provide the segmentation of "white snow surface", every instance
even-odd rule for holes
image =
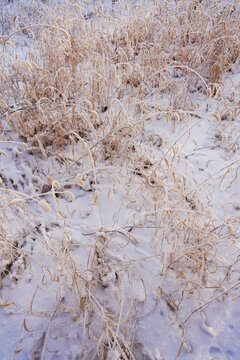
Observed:
[[[100,304],[113,312],[120,306],[124,315],[131,306],[135,306],[138,314],[135,331],[135,340],[140,344],[139,359],[171,360],[176,358],[182,342],[182,332],[171,299],[157,293],[163,280],[161,275],[164,259],[157,258],[151,245],[151,238],[154,232],[141,226],[131,229],[133,214],[144,218],[143,198],[132,190],[128,199],[125,194],[127,170],[123,168],[121,182],[116,169],[109,167],[108,174],[99,172],[97,188],[101,191],[96,206],[90,183],[92,175],[91,171],[82,179],[85,183],[83,189],[76,185],[74,172],[67,172],[65,167],[58,162],[54,156],[44,159],[20,144],[16,134],[12,134],[12,142],[0,142],[0,149],[7,155],[0,154],[0,175],[7,188],[23,193],[26,199],[26,215],[21,203],[15,207],[18,221],[10,221],[8,232],[11,237],[19,230],[21,234],[18,244],[28,256],[32,270],[30,275],[21,259],[17,260],[9,273],[3,280],[0,304],[13,304],[0,308],[0,360],[7,360],[15,358],[20,360],[40,359],[42,350],[46,344],[43,359],[80,359],[83,351],[81,343],[84,329],[80,324],[73,303],[72,311],[60,312],[56,300],[71,306],[71,280],[66,276],[59,291],[59,281],[50,281],[52,274],[47,269],[61,273],[61,264],[51,264],[51,257],[46,255],[46,248],[57,249],[62,246],[70,246],[79,277],[93,283],[92,273],[87,271],[89,258],[93,256],[95,238],[99,239],[104,260],[104,272],[97,270],[102,286],[98,285],[95,294]],[[200,118],[192,116],[189,122],[164,124],[157,119],[146,125],[146,133],[160,135],[164,140],[164,147],[160,150],[150,147],[147,141],[142,141],[139,145],[144,153],[160,161],[167,150],[178,139],[180,155],[178,164],[174,165],[179,173],[184,173],[198,189],[209,204],[206,214],[221,219],[228,216],[239,217],[240,199],[239,163],[240,159],[240,114],[230,122],[217,123],[211,115],[217,106],[214,98],[209,99],[203,96],[199,101],[198,113],[205,115]],[[186,340],[178,359],[185,360],[208,359],[235,360],[240,359],[240,313],[239,300],[228,296],[217,298],[202,310],[193,314],[184,336]],[[74,195],[74,200],[70,202],[62,195],[58,199],[62,215],[53,210],[55,206],[51,192],[39,197],[48,176],[58,180],[63,190],[71,191]],[[197,307],[219,294],[224,289],[203,290],[201,298],[186,303],[179,313],[182,322]],[[228,74],[224,81],[223,93],[229,97],[234,87],[235,97],[239,97],[240,68]],[[231,264],[238,251],[238,246],[227,241],[220,244],[218,256],[225,259],[226,264]],[[6,2],[1,0],[1,8],[4,14],[15,15],[19,11],[17,1]],[[80,144],[72,155],[70,147],[61,151],[74,162],[81,152]],[[52,212],[44,212],[33,198],[46,200],[52,206]],[[107,360],[119,360],[121,355],[116,348],[107,352]],[[229,288],[239,279],[237,266],[228,284]],[[93,316],[96,331],[95,336],[99,336],[99,317]],[[85,348],[90,348],[92,343],[91,335],[85,339]],[[165,290],[170,289],[175,278],[170,276]],[[79,173],[91,169],[85,164],[81,164]],[[222,141],[216,136],[220,131],[226,137]],[[234,150],[229,150],[228,144],[235,144]],[[231,179],[236,176],[237,180],[230,186]],[[41,287],[42,275],[46,286]],[[7,25],[1,32],[8,33]],[[20,3],[28,5],[30,1],[26,0]],[[113,8],[112,2],[108,2],[108,7]],[[13,353],[22,348],[18,355]],[[11,132],[6,126],[6,133]],[[5,266],[2,260],[0,266]]]

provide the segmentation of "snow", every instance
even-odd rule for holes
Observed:
[[[24,147],[16,134],[12,134],[12,141],[0,141],[0,148],[6,155],[0,154],[0,175],[5,187],[11,191],[8,200],[11,208],[6,215],[9,221],[8,236],[12,238],[20,232],[21,236],[18,242],[31,265],[31,274],[23,258],[19,255],[9,273],[2,281],[0,304],[7,305],[0,308],[0,358],[8,360],[14,358],[21,360],[34,359],[69,359],[92,358],[88,354],[94,339],[101,340],[103,309],[112,314],[118,312],[119,319],[124,321],[127,333],[135,330],[135,338],[140,347],[138,359],[175,359],[184,340],[179,359],[220,359],[235,360],[240,358],[239,293],[236,288],[231,297],[226,292],[192,315],[184,330],[178,325],[186,320],[190,313],[226,289],[224,266],[222,273],[222,288],[210,291],[201,288],[201,294],[194,301],[189,297],[181,306],[169,294],[170,288],[179,293],[179,288],[174,285],[187,275],[188,269],[183,269],[181,262],[177,263],[179,277],[169,270],[169,276],[165,280],[167,257],[174,242],[181,258],[180,240],[169,231],[169,241],[160,257],[161,236],[155,237],[154,217],[149,214],[151,199],[136,186],[140,181],[137,175],[128,183],[129,170],[127,166],[119,170],[103,163],[101,168],[96,169],[97,185],[90,185],[94,175],[88,164],[69,174],[53,155],[46,158],[39,156]],[[163,182],[170,180],[162,175],[161,170],[167,165],[162,161],[164,157],[170,162],[176,175],[183,174],[190,180],[189,203],[195,206],[203,229],[208,219],[217,217],[216,226],[233,218],[239,219],[240,190],[239,175],[240,145],[240,114],[231,121],[217,122],[213,115],[219,105],[216,99],[200,95],[199,108],[189,121],[171,121],[167,124],[157,119],[145,124],[146,138],[139,137],[138,145],[146,159],[161,164],[160,171],[155,173]],[[226,266],[231,265],[239,248],[228,239],[219,243],[218,256]],[[226,99],[233,91],[235,98],[239,97],[240,68],[236,68],[235,72],[227,75],[222,92]],[[115,343],[112,349],[106,349],[105,360],[121,360],[122,353]],[[64,156],[77,160],[82,148],[80,143],[72,155],[70,147],[61,151]],[[18,12],[17,0],[1,6],[12,16]],[[82,288],[75,288],[71,277],[72,263],[76,264],[75,276],[81,279]],[[238,268],[236,263],[229,278],[228,287],[238,281]],[[56,200],[49,185],[49,179],[56,179],[54,190],[60,193]],[[86,328],[84,329],[75,301],[80,303]],[[178,160],[174,159],[172,148],[176,142],[179,150]],[[155,136],[163,139],[163,147],[150,140]],[[9,264],[1,255],[0,272]],[[94,307],[84,303],[89,295],[93,299]],[[20,194],[25,201],[26,210],[19,198]],[[233,233],[235,229],[230,224],[228,232]],[[131,319],[136,310],[136,323]],[[93,331],[89,330],[89,324],[94,324]],[[173,202],[169,198],[169,212]],[[92,315],[88,318],[86,308]],[[42,195],[44,185],[47,191]],[[153,96],[149,101],[157,101]],[[29,4],[26,0],[20,5]],[[224,111],[226,102],[221,105]],[[166,222],[164,231],[169,227]]]

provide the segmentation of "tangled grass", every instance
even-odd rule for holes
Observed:
[[[3,203],[1,207],[5,215],[1,219],[1,280],[13,272],[13,265],[17,260],[20,265],[14,273],[33,269],[33,263],[40,263],[36,256],[22,245],[8,234],[9,212],[16,217],[21,208],[31,216],[31,203],[48,213],[55,213],[62,235],[56,240],[54,230],[39,225],[35,228],[42,240],[42,252],[50,261],[40,261],[41,277],[37,281],[37,289],[31,301],[29,313],[40,286],[56,293],[56,310],[46,316],[50,324],[35,344],[32,353],[33,359],[44,359],[53,321],[59,313],[67,313],[83,329],[81,357],[88,359],[134,359],[136,354],[134,335],[136,320],[134,305],[128,311],[122,292],[126,279],[115,274],[125,272],[130,280],[133,276],[135,260],[117,260],[109,249],[117,236],[124,236],[133,246],[141,246],[141,235],[138,230],[143,228],[147,235],[146,243],[159,263],[161,281],[154,295],[157,300],[164,298],[176,317],[184,301],[190,297],[197,298],[202,289],[223,289],[222,271],[228,266],[217,256],[217,247],[223,240],[235,241],[238,237],[239,218],[217,219],[211,210],[211,200],[204,195],[202,184],[195,184],[177,168],[180,160],[179,137],[170,147],[163,136],[153,133],[148,125],[157,121],[167,124],[186,124],[192,115],[201,118],[197,103],[207,97],[227,101],[220,93],[225,72],[233,72],[239,63],[240,42],[239,35],[239,4],[224,6],[220,3],[200,1],[156,1],[118,6],[118,12],[97,5],[93,12],[88,12],[75,2],[49,8],[40,4],[29,7],[13,19],[14,29],[1,36],[0,74],[1,78],[0,101],[2,139],[9,137],[7,129],[17,132],[22,142],[28,143],[46,159],[53,156],[64,165],[69,176],[76,179],[69,192],[59,180],[48,179],[48,190],[31,196],[9,189],[8,180],[1,188]],[[127,223],[120,228],[93,230],[89,236],[93,238],[87,246],[76,244],[67,230],[68,219],[61,207],[63,199],[75,202],[74,192],[90,187],[93,205],[100,210],[99,198],[104,191],[104,181],[108,182],[113,194],[117,185],[121,185],[124,195],[133,208]],[[115,310],[109,310],[98,298],[98,287],[107,288],[110,280],[114,282],[117,290],[114,298]],[[73,150],[80,147],[80,156],[76,161],[61,155],[69,144]],[[236,99],[233,106],[228,100],[228,115],[225,120],[230,121],[238,115]],[[88,262],[80,265],[76,249],[83,246]],[[24,57],[19,51],[22,41],[28,42]],[[93,340],[90,347],[86,345],[87,333]],[[23,328],[29,333],[25,317]],[[216,123],[219,116],[215,113]]]

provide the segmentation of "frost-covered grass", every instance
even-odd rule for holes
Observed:
[[[205,315],[204,309],[217,300],[238,299],[235,291],[240,285],[236,272],[238,266],[239,214],[239,50],[239,1],[231,2],[181,1],[119,2],[93,4],[75,1],[63,3],[24,2],[18,10],[14,2],[0,9],[5,14],[9,11],[8,27],[2,19],[0,64],[1,164],[1,217],[0,236],[1,304],[6,316],[12,313],[22,323],[12,353],[31,359],[150,359],[197,358],[200,353],[190,344],[189,321],[198,314]],[[146,335],[142,328],[147,327],[153,314],[159,319],[160,343],[154,332]],[[215,331],[204,317],[204,331],[212,336]],[[172,338],[169,351],[165,341],[168,332]],[[198,158],[202,153],[207,159],[203,166]],[[212,158],[208,148],[219,152]]]

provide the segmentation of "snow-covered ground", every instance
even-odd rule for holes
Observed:
[[[132,141],[145,165],[144,171],[132,168],[130,162],[117,165],[103,160],[93,167],[80,142],[72,148],[69,144],[56,153],[50,149],[47,158],[29,143],[24,144],[2,116],[2,140],[0,144],[0,160],[2,225],[11,246],[13,263],[7,263],[5,245],[1,240],[0,347],[0,359],[93,359],[97,344],[105,342],[105,353],[99,358],[109,360],[132,359],[130,344],[138,360],[206,359],[240,360],[240,344],[239,271],[238,254],[240,203],[240,113],[239,109],[240,87],[240,68],[237,66],[222,79],[220,96],[208,97],[205,93],[189,95],[197,105],[190,115],[180,119],[177,114],[183,114],[184,109],[179,109],[175,118],[168,121],[160,114],[149,121],[147,117],[156,104],[167,110],[169,100],[150,93],[144,100],[149,110],[135,118],[144,125]],[[210,263],[206,288],[199,281],[204,275],[204,264],[191,276],[193,269],[186,248],[191,252],[191,242],[186,238],[187,247],[182,246],[182,228],[187,236],[205,236],[210,250],[204,256]],[[16,0],[8,3],[2,0],[1,7],[2,14],[14,17],[19,11]],[[162,189],[164,208],[160,210],[152,188]],[[232,122],[225,115],[229,103],[238,104]],[[2,20],[2,35],[8,34],[7,19]],[[108,2],[108,11],[116,11],[114,2]],[[212,227],[212,246],[207,229],[210,223]],[[104,122],[107,111],[99,115]],[[197,259],[199,249],[194,245]],[[41,6],[49,6],[49,0]]]

